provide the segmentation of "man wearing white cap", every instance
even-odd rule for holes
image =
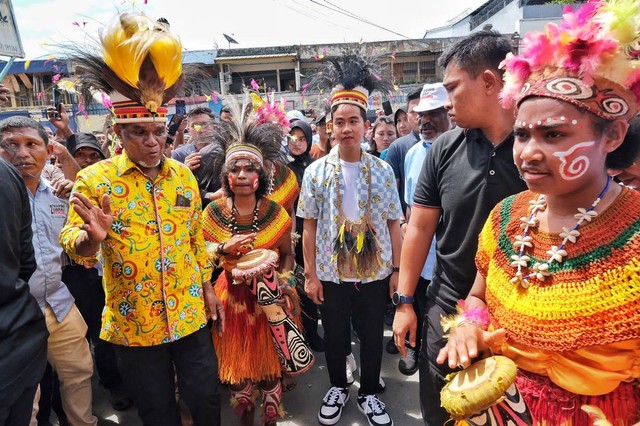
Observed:
[[[447,100],[447,92],[441,82],[432,84],[425,84],[422,89],[419,104],[412,110],[418,113],[419,131],[420,141],[412,146],[407,153],[404,160],[404,194],[401,194],[407,205],[407,220],[409,216],[417,181],[422,169],[423,162],[431,145],[436,138],[451,127],[447,112],[444,107]],[[435,262],[435,239],[431,245],[427,260],[424,264],[417,287],[413,304],[419,317],[423,316],[426,303],[426,289],[431,279]],[[398,368],[402,374],[409,375],[414,374],[418,368],[417,356],[419,353],[422,324],[418,321],[418,328],[416,346],[412,347],[406,342],[406,355],[401,357]]]

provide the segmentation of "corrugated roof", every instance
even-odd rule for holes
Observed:
[[[297,52],[291,52],[293,53],[273,54],[250,55],[240,56],[235,56],[223,57],[219,56],[215,59],[217,63],[223,62],[229,60],[241,60],[248,59],[271,58],[293,57],[297,57]]]

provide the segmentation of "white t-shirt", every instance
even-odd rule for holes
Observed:
[[[357,195],[357,179],[359,178],[360,162],[347,162],[340,159],[340,163],[342,170],[343,177],[345,184],[345,192],[342,201],[342,209],[347,219],[353,222],[359,219],[359,211]]]

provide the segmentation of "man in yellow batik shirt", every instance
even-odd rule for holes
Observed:
[[[168,108],[159,102],[172,97],[164,92],[181,83],[161,74],[153,48],[146,53],[135,52],[142,48],[133,44],[130,56],[149,54],[143,63],[138,86],[148,88],[144,79],[165,81],[156,98],[147,91],[120,83],[116,92],[99,76],[116,73],[100,57],[88,55],[83,65],[90,71],[82,75],[80,83],[110,93],[115,119],[114,129],[124,148],[123,154],[99,162],[80,171],[76,180],[67,222],[60,235],[61,244],[74,261],[88,266],[96,263],[100,254],[104,260],[104,284],[106,300],[100,337],[114,344],[126,390],[132,396],[144,425],[181,425],[175,395],[174,367],[181,398],[186,402],[196,425],[220,425],[220,400],[216,358],[208,325],[207,307],[215,328],[221,333],[223,325],[222,308],[212,289],[200,219],[202,208],[197,181],[187,166],[163,156]],[[123,34],[128,21],[145,23],[136,26],[142,37],[152,40],[160,34],[164,52],[171,36],[166,28],[160,27],[144,15],[124,13],[103,34],[103,48],[111,34]],[[128,46],[126,39],[112,46]],[[181,49],[178,43],[174,48],[179,55]],[[155,65],[149,67],[149,56]],[[149,79],[149,73],[159,73]]]

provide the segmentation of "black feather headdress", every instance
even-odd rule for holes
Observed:
[[[206,182],[212,182],[226,178],[220,175],[224,172],[228,157],[233,151],[237,154],[239,150],[245,150],[253,160],[253,153],[258,152],[262,159],[260,167],[270,172],[276,162],[287,162],[281,149],[283,138],[285,134],[283,128],[280,124],[272,122],[264,122],[259,120],[253,109],[248,91],[242,105],[234,98],[230,97],[224,101],[233,115],[231,121],[220,120],[215,131],[206,136],[206,146],[200,150],[201,158],[200,172],[199,176]]]
[[[374,90],[385,94],[392,91],[393,85],[384,66],[384,60],[390,55],[368,55],[360,49],[350,49],[343,52],[340,56],[327,58],[320,69],[318,69],[309,86],[322,92],[330,92],[331,108],[341,104],[352,104],[358,106],[366,111],[368,107],[368,97]]]

